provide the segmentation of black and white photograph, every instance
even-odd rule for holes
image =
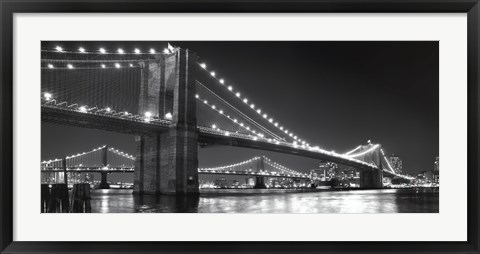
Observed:
[[[394,213],[439,213],[439,41],[41,41],[41,159],[38,170],[41,180],[37,195],[41,195],[41,213],[192,213],[337,214]]]

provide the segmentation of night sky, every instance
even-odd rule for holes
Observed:
[[[231,82],[256,105],[312,144],[341,153],[350,150],[370,139],[374,143],[380,143],[388,155],[395,154],[402,159],[404,172],[412,174],[424,170],[432,170],[434,161],[439,152],[439,53],[438,42],[192,42],[172,42],[173,45],[192,50],[199,55],[200,62],[205,62],[209,68]],[[105,144],[133,154],[136,150],[134,136],[97,130],[42,124],[42,160],[55,158],[88,150]],[[217,146],[199,149],[199,167],[219,166],[241,161],[262,154],[290,168],[305,172],[317,167],[319,161],[298,156],[241,148]],[[160,52],[166,46],[166,42],[43,42],[42,49],[54,49],[57,44],[68,50],[76,50],[80,46],[90,51],[103,47],[110,51],[122,48],[128,52],[138,47],[143,51],[153,48]]]

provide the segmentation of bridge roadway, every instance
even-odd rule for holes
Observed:
[[[53,105],[47,105],[45,104],[41,106],[41,112],[42,122],[88,128],[92,128],[137,135],[147,135],[167,131],[170,127],[171,121],[160,119],[153,119],[147,123],[143,117],[137,116],[126,116],[120,113],[115,114],[97,111],[93,112],[81,112],[75,109]],[[237,133],[230,132],[227,137],[224,131],[215,130],[208,127],[198,126],[199,134],[198,140],[199,144],[206,146],[211,145],[225,145],[257,149],[265,151],[270,151],[297,155],[310,158],[333,162],[363,170],[377,170],[376,166],[358,160],[352,159],[330,152],[321,152],[313,149],[303,148],[300,146],[295,147],[291,144],[287,143],[283,143],[276,144],[264,139],[259,138],[255,141],[253,136]]]

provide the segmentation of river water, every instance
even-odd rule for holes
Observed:
[[[120,190],[116,189],[106,190],[93,190],[91,204],[93,213],[178,213],[182,212],[197,213],[439,213],[439,195],[438,188],[415,188],[411,189],[354,190],[319,190],[311,191],[271,189],[260,190],[246,189],[201,190],[201,195],[197,197],[178,197],[162,195],[133,195],[131,190]]]

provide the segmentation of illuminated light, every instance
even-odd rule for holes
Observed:
[[[222,84],[224,84],[224,79],[220,79],[219,82]]]
[[[216,73],[213,71],[209,73],[211,74],[210,75],[214,77],[215,77]]]
[[[111,110],[111,108],[107,107],[105,110],[106,112],[110,112]]]
[[[274,125],[277,127],[278,127],[278,123],[277,121]]]
[[[62,52],[63,50],[63,48],[59,46],[55,46],[57,47],[55,48],[58,52]]]
[[[145,114],[144,115],[149,118],[153,115],[152,114],[151,112],[145,112]]]
[[[106,52],[107,51],[103,48],[100,48],[99,51],[101,54],[105,54]]]
[[[197,94],[196,93],[195,98],[199,98],[199,95]]]
[[[48,64],[48,68],[52,69],[53,68],[55,67],[51,64]]]
[[[281,125],[280,130],[283,130],[283,126],[282,127]]]
[[[222,114],[223,114],[223,110],[220,110],[219,113]]]
[[[135,54],[140,54],[141,53],[140,49],[136,48],[134,50]]]
[[[231,91],[233,90],[233,87],[232,86],[228,86],[228,90]]]
[[[226,131],[225,134],[225,136],[230,136],[230,132]]]
[[[257,141],[259,139],[256,137],[254,137],[253,140]]]
[[[72,64],[67,64],[67,68],[69,69],[73,69],[74,68]]]
[[[234,119],[234,122],[237,123],[237,119]]]
[[[253,110],[255,106],[256,105],[252,104],[250,106]]]
[[[133,67],[133,64],[130,63],[129,66],[132,67]]]
[[[204,69],[208,68],[206,67],[208,66],[204,63],[201,63],[200,66]]]
[[[264,114],[263,117],[266,118],[267,118],[267,114]]]
[[[165,48],[163,51],[164,55],[165,54],[171,53],[170,52],[168,48]]]
[[[52,94],[47,92],[45,94],[44,92],[44,97],[46,100],[50,100],[52,98]]]
[[[84,113],[87,112],[87,108],[85,106],[81,106],[79,109],[79,111]]]
[[[145,118],[144,121],[148,123],[150,122],[150,118]]]
[[[128,116],[126,115],[128,115],[130,114],[126,111],[125,110],[124,115]]]
[[[121,68],[121,65],[119,63],[115,63],[115,67],[117,68]]]
[[[363,155],[372,151],[376,149],[379,145],[378,144],[371,147],[371,148],[367,150],[357,154],[349,155],[347,156],[350,157],[357,157]]]
[[[273,118],[270,118],[269,121],[271,124],[273,122]]]
[[[213,129],[216,129],[217,127],[214,123],[212,126]]]
[[[354,149],[344,154],[347,155],[348,155],[356,151],[361,148],[361,144],[360,146],[358,146]]]
[[[260,114],[261,113],[261,109],[257,109],[257,113]]]
[[[236,94],[237,97],[240,97],[240,93],[238,91]]]
[[[249,130],[250,130],[250,127],[247,126],[246,129]]]
[[[165,115],[165,119],[170,120],[172,119],[172,114],[169,112],[168,111]]]
[[[84,53],[85,53],[85,49],[82,47],[80,47],[79,50],[79,52]]]
[[[105,64],[101,64],[102,69],[103,68],[106,68],[106,65]]]
[[[209,102],[206,100],[204,100],[204,103],[207,104]]]
[[[212,109],[215,109],[217,107],[214,105],[212,105]]]
[[[284,133],[288,134],[288,130],[285,130]]]
[[[239,125],[243,127],[245,125],[243,123],[239,123],[241,124]]]
[[[155,54],[157,52],[152,48],[148,51],[152,54]]]

